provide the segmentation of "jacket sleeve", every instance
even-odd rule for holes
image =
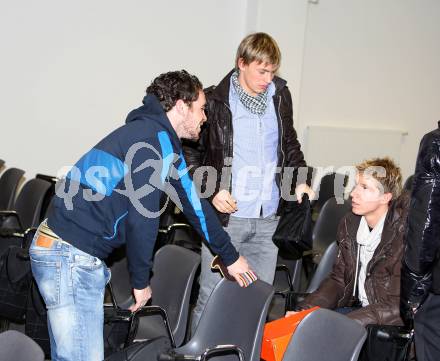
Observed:
[[[154,247],[157,236],[159,221],[159,211],[160,197],[162,193],[155,185],[154,179],[162,167],[161,159],[158,150],[157,140],[149,138],[147,147],[143,146],[137,150],[132,158],[127,160],[130,165],[130,170],[125,179],[125,191],[128,198],[128,211],[126,225],[126,250],[131,283],[132,287],[138,289],[142,289],[149,286],[150,272]]]
[[[345,274],[347,271],[346,256],[351,246],[348,241],[344,231],[345,227],[345,219],[343,219],[339,225],[337,242],[338,244],[338,251],[337,258],[330,275],[325,279],[317,290],[306,297],[303,301],[298,304],[298,309],[307,309],[315,306],[319,306],[324,308],[333,309],[339,306],[344,306],[337,303],[343,298],[345,289],[348,285],[345,284]]]
[[[200,198],[195,184],[189,173],[182,151],[177,152],[173,148],[169,136],[163,132],[160,136],[159,140],[163,156],[165,169],[162,173],[162,183],[164,183],[164,190],[171,199],[183,212],[190,223],[202,237],[206,240],[213,251],[220,256],[224,264],[228,266],[235,262],[239,257],[238,253],[232,244],[229,236],[224,230],[211,206],[206,200]]]
[[[284,143],[285,153],[285,166],[294,168],[305,167],[306,163],[304,157],[301,147],[297,137],[297,133],[294,127],[292,97],[290,91],[287,85],[281,93],[281,101],[287,105],[285,107],[280,105],[280,115],[282,120],[285,125],[284,128],[284,132],[282,142]]]
[[[417,308],[427,296],[432,284],[432,268],[439,251],[440,235],[440,165],[439,140],[428,134],[422,139],[417,159],[412,192],[405,239],[406,243],[402,268],[401,289],[401,313],[406,319],[413,308]]]
[[[174,202],[183,212],[190,223],[196,230],[207,242],[212,250],[221,257],[224,264],[228,266],[235,262],[239,257],[238,253],[232,244],[229,236],[224,230],[220,223],[216,214],[207,200],[199,197],[196,187],[188,171],[186,163],[182,153],[176,163],[177,168],[172,169],[169,179],[170,186],[166,192]]]

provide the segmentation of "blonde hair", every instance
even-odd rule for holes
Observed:
[[[364,161],[356,166],[356,168],[359,173],[366,174],[372,177],[378,181],[383,187],[384,193],[392,193],[392,199],[395,199],[399,197],[402,191],[402,176],[400,168],[395,164],[393,160],[387,157],[382,158],[374,158]]]
[[[242,40],[237,50],[235,64],[236,69],[238,69],[238,65],[239,59],[243,59],[243,63],[247,65],[254,61],[267,63],[273,65],[277,68],[279,68],[281,61],[281,52],[275,40],[269,35],[262,32],[249,34]]]

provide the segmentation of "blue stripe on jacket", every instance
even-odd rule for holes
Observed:
[[[182,154],[180,155],[181,162],[178,168],[179,179],[190,203],[193,208],[195,213],[199,220],[205,239],[210,242],[205,215],[203,211],[201,203],[196,191],[195,186],[186,169],[186,163]],[[162,152],[163,164],[161,175],[162,182],[164,182],[169,172],[172,161],[174,157],[172,144],[167,132],[163,131],[158,133],[158,136]]]
[[[96,192],[103,195],[110,196],[116,186],[120,181],[128,172],[128,167],[124,162],[107,152],[94,148],[93,148],[83,156],[75,165],[79,172],[71,171],[67,174],[67,178],[79,182],[84,186],[90,188]]]

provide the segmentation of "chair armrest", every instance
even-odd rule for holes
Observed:
[[[9,236],[11,231],[15,232],[16,231],[22,231],[23,227],[19,217],[19,214],[15,211],[9,211],[1,210],[0,213],[0,229],[2,234],[5,232],[9,231]],[[10,222],[13,224],[8,224],[8,222]]]
[[[297,305],[306,298],[309,294],[310,293],[291,292],[290,291],[286,297],[285,311],[296,311]]]
[[[168,232],[173,231],[179,229],[189,229],[193,228],[188,224],[184,223],[173,223],[167,227],[167,230]]]
[[[292,292],[294,291],[293,286],[292,278],[288,267],[284,264],[280,264],[280,263],[276,265],[276,271],[280,271],[285,273],[288,283],[288,289],[279,291],[275,291],[276,296],[277,295],[281,295],[284,297],[285,297],[287,293]]]
[[[104,317],[105,323],[120,322],[130,322],[133,314],[131,311],[118,308],[116,308],[112,305],[108,304],[104,304]]]
[[[163,353],[159,354],[157,360],[160,361],[198,361],[200,360],[200,356],[196,356],[181,354],[176,353],[173,351],[168,352],[170,353]]]
[[[198,356],[181,354],[172,351],[168,353],[163,353],[158,356],[158,361],[205,361],[209,358],[219,354],[224,354],[233,353],[237,354],[240,361],[244,361],[244,354],[241,348],[235,345],[217,345],[217,346],[206,349],[203,354]]]
[[[176,230],[182,229],[191,231],[192,227],[188,224],[184,223],[174,223],[166,227],[159,228],[158,233],[165,235],[166,239],[166,244],[172,243],[171,242]]]
[[[174,337],[172,332],[170,326],[167,314],[165,310],[159,306],[151,305],[149,306],[145,306],[141,308],[134,313],[135,317],[139,318],[140,317],[147,317],[153,315],[160,315],[162,319],[168,335],[172,348],[176,348]],[[135,335],[135,330],[130,329],[130,333],[127,342],[129,344],[133,342]]]
[[[210,348],[207,349],[201,356],[200,361],[204,361],[213,356],[217,354],[234,353],[238,354],[239,361],[244,361],[244,353],[241,348],[235,345],[217,345],[217,346]]]

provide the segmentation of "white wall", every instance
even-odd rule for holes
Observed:
[[[37,172],[53,174],[62,166],[70,164],[108,132],[121,124],[130,109],[140,104],[147,84],[160,72],[184,68],[197,74],[206,86],[216,82],[233,66],[236,47],[246,33],[257,30],[271,33],[278,41],[283,53],[281,75],[287,79],[294,96],[294,116],[300,139],[304,143],[304,130],[309,125],[329,125],[395,128],[407,130],[401,161],[405,176],[412,172],[419,140],[424,133],[434,128],[440,116],[440,74],[438,67],[440,56],[439,34],[440,2],[435,0],[321,0],[316,5],[304,0],[198,0],[181,1],[113,0],[76,1],[44,0],[40,1],[19,0],[2,4],[0,15],[2,54],[0,58],[0,123],[4,129],[0,145],[0,158],[6,159],[7,165],[24,168],[30,178]],[[342,145],[340,152],[348,151]]]
[[[440,0],[320,0],[318,4],[310,4],[306,33],[299,121],[300,135],[304,139],[304,129],[309,125],[332,125],[350,127],[401,129],[409,132],[403,141],[400,163],[405,177],[413,172],[419,142],[423,134],[437,127],[437,122],[440,118],[440,40]],[[351,147],[357,146],[348,140],[339,146],[338,152],[349,152]],[[380,146],[377,140],[372,139],[372,146]],[[323,146],[322,153],[327,151]]]
[[[245,2],[233,0],[149,1],[83,0],[71,1],[49,0],[37,1],[19,0],[2,4],[0,15],[0,27],[2,54],[0,58],[0,116],[3,131],[0,149],[0,158],[5,159],[8,166],[16,166],[26,170],[28,178],[39,172],[55,174],[60,167],[73,163],[108,132],[122,124],[128,111],[140,105],[147,85],[159,73],[174,69],[186,69],[197,74],[206,86],[217,81],[232,67],[236,48],[244,33]]]

